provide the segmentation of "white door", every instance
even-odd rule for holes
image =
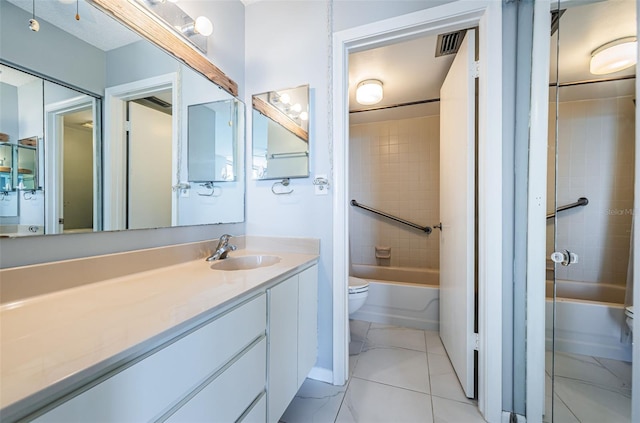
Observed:
[[[440,336],[454,368],[467,397],[474,397],[474,323],[475,307],[474,302],[475,230],[475,79],[473,70],[475,58],[475,31],[469,29],[441,89],[440,120],[440,217],[442,225],[440,236]]]
[[[129,102],[129,119],[130,123],[128,153],[128,229],[167,227],[171,226],[172,199],[172,119],[170,115],[160,112],[133,102]]]

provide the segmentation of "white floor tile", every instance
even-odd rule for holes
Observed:
[[[593,357],[574,354],[555,352],[555,363],[554,372],[556,377],[561,377],[581,381],[600,386],[616,389],[628,389],[630,386],[606,368]]]
[[[597,357],[596,360],[604,367],[620,379],[624,387],[631,389],[632,383],[632,363],[628,362],[621,361]]]
[[[337,386],[309,379],[306,379],[293,400],[279,421],[286,423],[319,423],[334,422],[336,418],[346,390],[346,386]]]
[[[555,377],[555,392],[558,396],[576,416],[580,422],[585,423],[603,423],[601,422],[613,423],[623,422],[628,423],[630,420],[631,408],[631,398],[613,390],[600,386],[560,377]]]
[[[427,423],[433,423],[431,401],[429,395],[398,388],[355,378],[350,381],[349,387],[338,415],[336,422],[380,423],[399,423],[403,422],[414,423],[420,422]]]
[[[429,374],[426,354],[422,352],[404,349],[394,348],[388,348],[376,347],[363,352],[359,355],[356,367],[353,375],[359,378],[425,393],[429,393]]]
[[[435,354],[446,355],[446,351],[443,345],[438,332],[429,331],[425,331],[426,342],[427,346],[427,352],[431,354]]]
[[[367,341],[372,346],[390,346],[426,352],[426,345],[424,331],[415,329],[383,325],[372,323],[367,334]]]
[[[432,397],[433,404],[434,422],[437,423],[463,423],[480,423],[485,422],[480,413],[475,405],[470,404],[437,397]]]
[[[457,401],[470,403],[470,400],[466,397],[458,379],[448,358],[446,355],[434,354],[429,353],[428,356],[431,392],[432,395]]]

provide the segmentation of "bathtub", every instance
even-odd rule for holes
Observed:
[[[369,280],[369,292],[366,302],[357,312],[349,317],[355,319],[378,323],[435,331],[439,331],[439,270],[429,269],[389,267],[353,264],[349,275]]]
[[[621,330],[626,327],[624,309],[624,300],[625,288],[617,285],[558,280],[556,290],[556,305],[555,350],[558,351],[626,361],[631,361],[632,348],[630,343],[621,342]],[[546,322],[546,348],[551,351],[553,338],[553,302],[552,298],[553,290],[553,281],[547,281]]]
[[[581,354],[626,361],[631,361],[631,345],[621,341],[621,330],[625,324],[624,305],[624,287],[607,284],[597,284],[561,280],[557,282],[555,345],[557,351]],[[369,293],[366,303],[350,318],[378,323],[438,331],[439,327],[439,270],[428,269],[385,267],[366,265],[352,265],[351,276],[369,280]],[[553,333],[551,323],[553,319],[553,281],[547,281],[546,322],[546,339],[547,349],[551,349]],[[594,300],[601,297],[601,301]]]

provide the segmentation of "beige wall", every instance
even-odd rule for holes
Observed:
[[[558,215],[557,246],[560,250],[567,249],[579,255],[579,263],[568,267],[558,266],[556,277],[562,279],[625,285],[629,255],[630,235],[633,204],[635,107],[630,96],[591,100],[561,102],[559,107],[558,180],[557,202],[559,206],[574,202],[582,195],[590,200],[587,206],[562,212]],[[554,158],[555,102],[550,105],[549,146],[549,169],[548,208],[553,211]],[[547,250],[549,254],[553,251],[553,225],[550,219],[547,225]]]
[[[350,176],[350,199],[397,216],[423,226],[431,226],[439,223],[439,116],[426,117],[355,125],[350,126],[349,168]],[[377,264],[406,267],[439,268],[439,234],[437,230],[429,235],[407,226],[375,216],[369,212],[351,207],[350,213],[350,246],[352,264]],[[375,246],[391,247],[391,261],[376,263]]]

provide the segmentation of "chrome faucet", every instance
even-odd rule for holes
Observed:
[[[207,258],[206,261],[210,261],[219,260],[225,259],[230,251],[234,251],[238,248],[234,245],[230,245],[229,241],[232,236],[228,234],[223,234],[220,238],[217,246],[214,253]]]

